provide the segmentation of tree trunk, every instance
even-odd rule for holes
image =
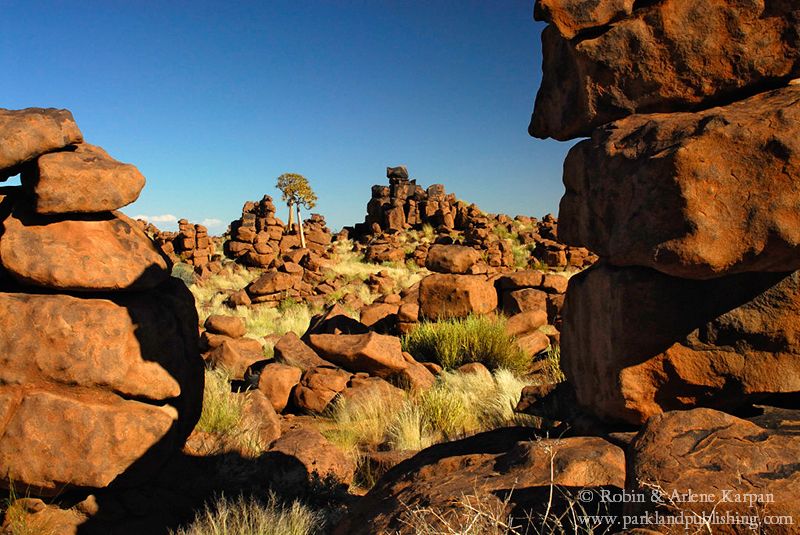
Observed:
[[[303,225],[300,212],[300,206],[301,205],[297,204],[297,217],[300,234],[301,243],[301,247],[305,249],[306,245],[304,234]]]
[[[290,232],[292,231],[293,219],[294,214],[293,211],[293,204],[292,202],[288,202],[289,211],[288,224],[287,222],[286,232]]]

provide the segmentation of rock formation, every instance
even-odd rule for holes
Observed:
[[[145,180],[134,166],[118,162],[101,149],[85,143],[69,111],[32,108],[18,111],[0,110],[0,178],[20,174],[22,186],[1,188],[0,199],[0,448],[0,482],[31,493],[51,495],[73,488],[96,488],[136,484],[150,478],[183,443],[199,417],[203,386],[202,363],[198,354],[197,317],[192,296],[181,282],[169,277],[169,263],[139,225],[115,210],[136,200]]]
[[[535,16],[551,23],[544,32],[544,74],[531,125],[531,134],[564,139],[592,135],[572,148],[563,166],[566,191],[560,207],[559,236],[568,245],[586,247],[600,255],[601,263],[572,279],[565,306],[562,364],[580,405],[604,419],[639,423],[666,410],[703,406],[732,410],[774,394],[800,392],[800,351],[794,331],[797,316],[796,287],[800,257],[797,119],[800,108],[800,88],[788,82],[800,73],[797,5],[785,2],[578,2],[539,0]]]

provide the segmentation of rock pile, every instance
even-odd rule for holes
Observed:
[[[177,256],[180,260],[196,267],[201,268],[209,263],[214,253],[214,246],[205,226],[198,224],[191,224],[187,219],[182,219],[178,221],[179,229],[177,233],[173,235],[171,240],[164,240],[163,234],[156,239],[157,243],[162,242],[161,246],[165,253]]]
[[[365,260],[376,263],[413,261],[421,266],[425,265],[430,243],[422,242],[410,248],[404,231],[421,231],[428,225],[434,230],[433,242],[440,244],[459,242],[480,252],[483,259],[478,270],[482,273],[521,267],[514,253],[515,247],[531,251],[532,260],[552,268],[585,267],[596,261],[596,257],[584,248],[566,246],[558,241],[556,229],[557,221],[549,214],[541,221],[525,216],[518,216],[513,219],[503,214],[485,214],[476,205],[457,200],[454,194],[447,194],[443,185],[436,184],[424,189],[408,178],[408,172],[405,166],[386,168],[390,186],[373,185],[365,221],[348,230],[348,235],[365,244]]]
[[[248,201],[243,207],[241,218],[230,224],[230,240],[225,243],[225,255],[246,265],[261,268],[277,267],[282,257],[301,247],[301,238],[297,228],[287,230],[281,220],[276,217],[276,209],[270,196],[265,195],[259,202]],[[318,255],[324,254],[332,240],[332,236],[322,216],[318,214],[312,214],[310,218],[303,223],[307,249]]]
[[[601,255],[602,263],[571,280],[564,322],[562,363],[580,404],[605,419],[639,423],[666,410],[703,406],[731,410],[775,393],[800,392],[800,344],[795,334],[800,260],[800,217],[795,179],[800,176],[800,86],[787,83],[800,73],[797,35],[797,8],[788,4],[721,2],[658,2],[615,14],[609,30],[588,40],[571,38],[609,23],[605,18],[587,20],[574,2],[539,1],[537,15],[552,23],[543,34],[545,58],[544,77],[531,124],[532,134],[563,139],[592,134],[569,152],[564,167],[565,196],[561,201],[559,235],[568,244],[587,247]],[[634,56],[622,43],[634,39],[644,48]]]
[[[136,200],[145,180],[134,166],[116,161],[98,147],[86,144],[69,111],[32,108],[18,111],[0,110],[0,178],[21,175],[22,187],[5,187],[0,194],[0,362],[0,475],[4,486],[12,484],[34,494],[55,494],[71,488],[96,488],[137,484],[152,477],[170,455],[180,448],[199,417],[203,380],[202,363],[197,352],[197,318],[193,298],[184,285],[169,276],[169,262],[135,222],[115,210]]]

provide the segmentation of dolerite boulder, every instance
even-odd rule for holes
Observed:
[[[34,108],[20,110],[0,109],[0,139],[4,140],[0,148],[0,182],[20,172],[20,165],[49,152],[60,150],[72,144],[83,142],[83,137],[70,112],[65,110]]]
[[[628,484],[632,495],[654,496],[658,498],[627,504],[625,513],[653,519],[652,524],[641,526],[657,528],[659,533],[685,533],[684,526],[657,525],[654,512],[661,513],[661,518],[683,516],[708,519],[715,533],[746,534],[760,531],[772,534],[797,534],[796,518],[800,517],[800,468],[797,463],[800,450],[797,415],[777,427],[768,427],[709,409],[695,409],[690,411],[676,411],[653,417],[647,423],[630,446]]]
[[[498,303],[497,294],[494,287],[484,276],[474,275],[441,274],[437,273],[428,276],[421,281],[419,296],[420,315],[424,318],[434,320],[449,318],[462,318],[472,314],[486,314],[496,309]]]
[[[192,295],[181,281],[169,278],[168,263],[135,222],[111,210],[139,194],[139,172],[111,160],[99,147],[72,145],[69,151],[51,153],[82,141],[68,112],[0,112],[0,124],[10,115],[20,121],[0,127],[0,153],[10,147],[23,147],[14,158],[1,160],[0,175],[14,173],[8,166],[24,162],[22,187],[6,188],[0,202],[0,261],[5,275],[0,284],[0,485],[26,489],[25,493],[51,495],[77,488],[127,487],[152,479],[171,455],[180,449],[199,418],[203,388],[203,365],[198,352],[197,316]],[[36,214],[38,200],[50,199],[43,204],[59,211],[58,215]],[[31,179],[30,169],[48,170],[47,183]],[[119,173],[121,183],[114,185],[110,176]],[[94,190],[84,191],[87,182],[95,181]],[[51,169],[52,161],[63,161]]]
[[[560,206],[559,236],[565,243],[587,247],[615,265],[648,266],[671,275],[689,278],[706,278],[747,271],[790,271],[800,268],[800,190],[796,177],[800,176],[800,86],[791,86],[697,113],[637,115],[616,122],[594,132],[592,139],[579,143],[570,152],[564,164],[564,181],[567,189]]]
[[[561,364],[569,381],[574,385],[579,403],[602,418],[639,424],[664,411],[702,406],[731,410],[760,399],[770,393],[800,392],[800,273],[785,274],[767,273],[738,275],[707,281],[688,280],[667,276],[646,268],[620,268],[598,265],[571,278],[566,300],[566,318],[562,335]]]
[[[589,134],[592,128],[634,113],[689,111],[721,101],[738,99],[743,94],[752,94],[770,86],[774,87],[800,75],[800,48],[798,6],[793,2],[779,2],[719,0],[670,1],[648,2],[630,15],[609,25],[609,10],[612,18],[625,14],[627,8],[596,11],[594,23],[584,18],[579,24],[564,21],[562,9],[537,9],[538,15],[554,23],[542,31],[543,77],[530,127],[531,135],[564,140]],[[570,2],[584,8],[587,15],[592,13],[586,6],[599,4],[593,1]],[[577,26],[582,27],[583,34],[571,39]],[[538,2],[547,6],[567,2]]]

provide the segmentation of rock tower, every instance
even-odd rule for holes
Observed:
[[[562,364],[582,406],[606,420],[637,424],[665,411],[699,406],[729,410],[776,395],[800,391],[800,237],[800,87],[791,81],[800,75],[800,9],[795,2],[684,0],[648,2],[538,0],[534,16],[550,24],[543,32],[544,74],[530,127],[531,135],[562,140],[591,136],[573,147],[564,164],[565,193],[560,206],[558,237],[569,245],[584,246],[601,256],[601,263],[571,279],[564,314]]]
[[[133,165],[118,162],[97,146],[86,144],[69,111],[33,108],[15,111],[0,109],[0,181],[19,174],[22,186],[0,187],[0,483],[38,495],[56,494],[66,489],[133,485],[149,479],[171,454],[180,449],[200,415],[204,369],[198,353],[197,317],[192,296],[181,282],[169,276],[169,262],[135,222],[115,210],[136,200],[146,180]]]

